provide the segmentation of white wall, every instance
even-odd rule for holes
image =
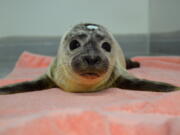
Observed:
[[[148,33],[148,0],[0,0],[0,37],[9,36],[37,36],[35,35],[44,36],[52,36],[61,35],[68,27],[80,22],[86,22],[88,21],[105,25],[107,27],[114,33],[126,34],[129,33]]]

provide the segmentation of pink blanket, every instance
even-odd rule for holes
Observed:
[[[132,91],[115,88],[111,88],[106,90],[94,93],[68,93],[56,88],[42,91],[23,93],[11,95],[0,95],[0,135],[180,135],[180,91],[165,93]],[[141,68],[133,69],[129,71],[138,77],[143,78],[160,81],[168,82],[172,84],[180,86],[180,57],[137,57],[133,59],[141,62]],[[50,57],[38,55],[25,52],[20,57],[13,71],[5,78],[0,81],[0,85],[3,85],[28,80],[35,78],[47,70],[47,67],[53,58]]]

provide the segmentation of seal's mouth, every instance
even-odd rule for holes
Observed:
[[[100,75],[96,73],[89,72],[87,73],[80,74],[81,76],[87,79],[95,79],[99,77],[100,77]]]

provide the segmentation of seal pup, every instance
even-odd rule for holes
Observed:
[[[98,91],[109,88],[113,87],[125,89],[137,90],[144,91],[167,92],[176,90],[180,88],[176,86],[166,83],[147,80],[143,79],[139,79],[127,72],[126,67],[126,61],[123,52],[118,43],[113,36],[104,26],[96,24],[88,23],[82,23],[75,26],[64,34],[61,40],[57,55],[49,67],[47,72],[35,80],[14,84],[5,86],[0,88],[0,94],[8,94],[41,90],[52,88],[60,88],[65,91],[72,92],[91,92]],[[131,65],[139,66],[138,63],[130,61]]]

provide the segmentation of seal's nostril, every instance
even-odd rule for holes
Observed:
[[[101,57],[99,56],[98,55],[95,59],[95,63],[97,64],[101,61]]]
[[[101,57],[99,56],[92,57],[90,56],[84,56],[83,59],[83,61],[87,63],[89,65],[93,65],[97,64],[101,61]]]

